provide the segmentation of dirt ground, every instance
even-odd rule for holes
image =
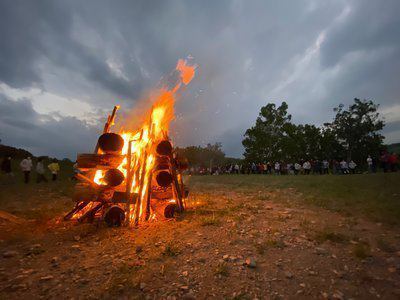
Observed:
[[[45,221],[20,219],[4,213],[1,217],[0,299],[34,299],[38,298],[83,299],[285,299],[400,299],[400,231],[395,227],[369,221],[361,217],[351,216],[304,204],[301,193],[291,188],[269,188],[250,191],[209,184],[201,187],[195,186],[192,190],[187,211],[173,220],[148,224],[137,228],[108,228],[101,224],[76,224],[62,221],[58,218]],[[59,201],[70,201],[67,196],[57,195]]]

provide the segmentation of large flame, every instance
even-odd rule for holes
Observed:
[[[155,100],[149,99],[149,103],[154,102],[151,108],[147,113],[144,123],[136,129],[129,130],[123,129],[120,133],[124,141],[124,146],[121,153],[126,156],[117,168],[125,174],[125,187],[128,182],[127,173],[129,144],[131,144],[131,158],[130,163],[132,172],[132,176],[130,180],[130,192],[140,194],[141,203],[137,203],[139,207],[132,205],[131,209],[135,212],[131,216],[132,219],[142,218],[144,214],[144,200],[146,199],[148,191],[149,177],[155,162],[155,146],[161,141],[168,139],[168,132],[170,123],[174,118],[174,106],[176,94],[182,84],[187,85],[194,78],[196,66],[189,65],[186,60],[179,59],[176,68],[180,77],[175,86],[169,88],[163,87],[154,93]],[[105,171],[101,170],[97,170],[94,178],[94,182],[100,185],[105,185],[103,179]],[[152,215],[151,219],[155,218]]]

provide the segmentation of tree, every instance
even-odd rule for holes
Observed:
[[[288,142],[287,144],[288,133],[294,130],[293,125],[290,123],[291,119],[291,115],[287,113],[288,106],[286,102],[283,102],[277,109],[275,104],[270,103],[261,108],[261,110],[254,126],[247,130],[244,136],[245,137],[242,143],[245,148],[244,157],[245,155],[246,160],[255,162],[280,160],[284,157],[283,148],[287,148]]]
[[[383,143],[383,137],[380,133],[384,126],[384,122],[379,117],[377,110],[379,106],[370,100],[362,100],[355,98],[353,104],[346,110],[342,104],[335,108],[336,115],[332,123],[325,124],[326,127],[332,131],[340,145],[345,149],[347,160],[354,159],[358,161],[364,161],[366,154],[377,155]]]
[[[177,148],[176,151],[177,155],[183,157],[187,158],[191,166],[198,166],[209,167],[210,164],[215,165],[223,165],[226,159],[225,154],[222,150],[222,146],[219,142],[214,144],[209,144],[205,147],[197,146],[191,146],[184,148]]]

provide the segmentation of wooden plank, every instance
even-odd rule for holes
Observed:
[[[78,154],[77,159],[78,168],[87,169],[91,169],[104,170],[108,169],[117,168],[122,162],[124,158],[124,155],[108,154],[99,154],[85,153],[81,153],[83,154]]]

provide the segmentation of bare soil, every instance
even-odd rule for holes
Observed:
[[[360,216],[351,216],[304,204],[301,193],[292,188],[271,188],[250,191],[209,185],[193,189],[188,203],[189,209],[175,219],[147,224],[137,228],[108,228],[102,224],[78,224],[60,221],[61,217],[45,220],[14,218],[4,213],[0,217],[1,240],[0,247],[0,299],[38,299],[42,298],[81,299],[257,299],[351,299],[400,299],[400,236],[398,228],[372,222]],[[68,196],[58,195],[57,201],[69,201]],[[53,194],[40,196],[52,198],[57,197]]]

